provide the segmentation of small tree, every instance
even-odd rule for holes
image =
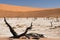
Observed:
[[[50,23],[52,28],[52,25],[53,27],[52,21]]]
[[[58,23],[59,21],[58,16],[57,15],[56,20]]]

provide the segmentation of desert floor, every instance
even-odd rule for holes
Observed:
[[[0,38],[0,40],[60,40],[60,38],[46,38],[34,39],[24,39],[20,38],[18,39],[14,39],[4,38]]]

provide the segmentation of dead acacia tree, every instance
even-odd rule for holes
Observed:
[[[29,38],[26,34],[28,31],[29,30],[33,29],[32,28],[32,22],[30,26],[31,27],[26,28],[25,32],[19,35],[15,32],[13,28],[10,26],[6,20],[5,16],[4,19],[5,24],[9,27],[9,29],[13,36],[9,38],[19,38],[23,36],[26,36],[29,40]]]

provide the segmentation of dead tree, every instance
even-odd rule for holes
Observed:
[[[57,15],[56,20],[58,23],[59,21],[58,16]]]
[[[31,26],[26,29],[25,32],[17,36],[19,37],[19,38],[23,36],[25,36],[29,38],[30,40],[29,36],[26,35],[29,29],[30,31],[32,28],[32,24],[31,22]]]
[[[15,38],[17,35],[17,34],[13,29],[7,22],[5,18],[4,17],[4,21],[7,26],[8,26],[10,31]]]
[[[13,36],[9,38],[19,38],[23,36],[27,36],[25,37],[29,38],[26,34],[28,31],[29,30],[33,29],[32,28],[32,24],[31,22],[31,26],[27,28],[25,32],[19,35],[15,32],[13,28],[9,25],[5,18],[4,19],[5,24],[9,27],[9,29]]]
[[[53,25],[51,21],[50,24],[51,22],[51,27],[53,27]]]
[[[45,38],[44,37],[44,35],[42,34],[34,33],[25,34],[28,35],[26,36],[33,37],[33,39]]]

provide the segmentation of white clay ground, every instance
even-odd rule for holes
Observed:
[[[32,23],[33,27],[30,31],[27,32],[29,33],[33,33],[44,34],[45,37],[50,38],[60,38],[60,18],[57,18],[51,17],[49,18],[6,18],[7,22],[11,25],[18,34],[18,35],[22,33],[26,30],[26,28],[30,26],[30,25],[32,21],[33,25]],[[4,18],[0,18],[0,37],[8,37],[12,36],[12,35],[9,30],[9,29],[5,23],[4,20]]]

